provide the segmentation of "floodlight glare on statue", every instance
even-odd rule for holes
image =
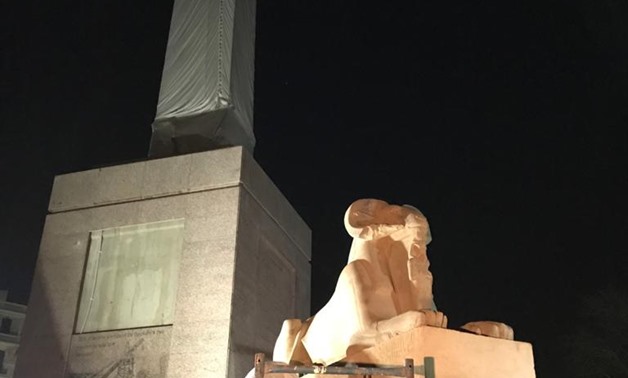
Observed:
[[[253,96],[255,25],[256,0],[175,0],[173,10],[159,97],[155,119],[152,125],[152,133],[149,153],[150,157],[161,157],[203,151],[223,147],[241,145],[252,152],[255,142],[253,131]]]

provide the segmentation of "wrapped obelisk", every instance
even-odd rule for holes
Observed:
[[[203,151],[222,147],[242,145],[252,153],[255,142],[253,131],[254,55],[256,0],[175,0],[173,10],[157,109],[155,119],[152,125],[152,134],[149,153],[150,157],[161,157]]]

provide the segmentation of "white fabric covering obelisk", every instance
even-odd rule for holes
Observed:
[[[201,151],[231,145],[242,145],[252,153],[255,142],[253,131],[253,90],[256,0],[175,0],[155,120],[152,125],[152,135],[149,156],[166,156]]]

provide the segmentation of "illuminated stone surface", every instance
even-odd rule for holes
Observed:
[[[349,254],[348,263],[341,273],[335,291],[326,305],[313,317],[303,322],[297,319],[290,319],[284,322],[274,350],[273,361],[309,364],[313,362],[326,365],[339,361],[364,349],[389,345],[389,339],[402,340],[396,336],[421,328],[430,334],[447,327],[447,317],[437,310],[433,300],[432,281],[427,254],[427,244],[432,240],[427,219],[417,209],[410,206],[391,205],[383,201],[372,199],[363,199],[352,203],[345,215],[345,228],[354,239]],[[464,328],[472,332],[505,340],[492,344],[510,350],[513,337],[513,330],[508,326],[499,322],[480,321],[466,324]],[[489,342],[486,338],[468,339],[466,334],[456,332],[457,337],[466,340],[473,349],[476,343]],[[406,356],[402,354],[384,354],[390,358],[386,364],[401,364]],[[429,337],[430,347],[438,345],[438,337]],[[443,330],[443,341],[453,335]],[[490,346],[480,350],[490,354]],[[451,346],[447,351],[456,352]],[[434,330],[420,326],[432,326]],[[485,360],[494,357],[484,356]]]
[[[254,352],[272,353],[274,339],[286,317],[307,317],[309,313],[310,291],[310,230],[248,153],[239,147],[225,149],[56,176],[41,243],[16,370],[16,377],[77,377],[87,373],[102,373],[111,368],[128,376],[183,377],[242,377],[251,368]],[[173,220],[183,220],[182,245],[178,262],[178,279],[172,319],[158,326],[78,334],[76,330],[91,236],[94,231],[138,226]],[[136,285],[146,282],[141,269]],[[128,292],[146,294],[144,288]],[[145,298],[135,303],[153,303]],[[116,288],[113,283],[105,287]]]
[[[534,364],[532,346],[528,343],[481,336],[441,328],[422,326],[398,335],[391,339],[347,357],[345,361],[364,364],[393,365],[404,365],[404,358],[412,358],[416,366],[422,365],[424,357],[433,357],[435,365],[435,377],[443,378],[535,378]],[[307,378],[347,378],[347,376],[327,375],[306,375]],[[279,378],[279,375],[269,375],[269,378]],[[286,378],[295,376],[282,375]]]

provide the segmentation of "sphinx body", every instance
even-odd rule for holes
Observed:
[[[427,245],[431,240],[428,222],[421,212],[414,207],[393,205],[374,199],[362,199],[353,203],[345,214],[345,226],[349,234],[354,238],[347,263],[340,275],[334,293],[326,305],[314,316],[303,322],[297,319],[290,319],[285,321],[275,346],[273,360],[288,363],[316,363],[328,365],[343,359],[346,355],[373,345],[419,326],[447,327],[447,317],[437,310],[433,300],[432,281],[427,254]],[[462,327],[472,332],[497,337],[512,339],[512,329],[504,324],[496,322],[474,322]]]

